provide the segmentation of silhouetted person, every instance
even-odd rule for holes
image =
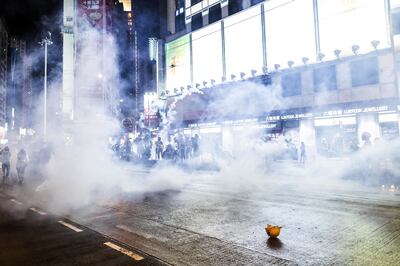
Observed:
[[[306,158],[306,148],[304,142],[301,142],[300,151],[300,162],[301,164],[305,164]]]
[[[16,167],[19,184],[22,184],[24,180],[24,174],[28,163],[28,159],[26,151],[23,149],[22,149],[18,152],[17,156],[17,160]]]
[[[158,137],[158,139],[155,144],[156,146],[156,159],[159,160],[162,158],[162,154],[164,149],[164,145],[161,139],[161,137]]]
[[[2,164],[3,179],[3,183],[5,183],[9,176],[10,168],[10,166],[11,154],[8,146],[7,146],[1,151],[0,156],[0,160]]]
[[[163,158],[167,160],[175,160],[176,158],[176,152],[172,145],[170,144],[169,143],[166,147],[165,151],[163,153]]]
[[[193,155],[194,157],[198,156],[199,152],[199,136],[200,135],[196,134],[195,135],[192,139],[192,145]]]

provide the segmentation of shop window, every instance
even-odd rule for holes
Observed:
[[[255,5],[264,1],[265,0],[251,0],[251,5]]]
[[[181,14],[177,16],[176,15],[175,22],[175,30],[176,32],[180,32],[184,30],[185,30],[185,17],[184,13],[182,14]]]
[[[380,83],[379,82],[379,72],[378,61],[377,57],[367,57],[369,58],[365,58],[354,61],[350,63],[351,70],[352,84],[353,87],[364,86],[376,84]]]
[[[300,95],[301,93],[301,73],[299,72],[293,72],[282,76],[281,81],[282,92],[282,96],[285,97]]]
[[[396,11],[398,12],[392,13],[392,26],[393,34],[395,35],[400,34],[400,11]]]
[[[202,1],[203,0],[191,0],[191,6],[192,6]]]
[[[325,91],[330,90],[336,90],[337,88],[336,75],[336,69],[335,65],[329,65],[331,66],[326,66],[317,68],[313,70],[313,75],[314,91],[317,92]]]
[[[202,28],[203,24],[203,20],[202,13],[201,13],[194,15],[192,18],[191,26],[191,30],[194,31],[198,29]]]
[[[222,17],[221,6],[222,5],[218,4],[213,6],[209,9],[209,22],[210,24],[217,21],[221,20]]]
[[[228,5],[228,9],[229,15],[235,14],[236,13],[242,10],[243,9],[242,4],[242,0],[230,0]]]

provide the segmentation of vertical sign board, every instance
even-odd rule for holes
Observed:
[[[113,2],[110,0],[79,0],[79,5],[77,11],[79,17],[78,26],[78,35],[76,41],[76,65],[77,69],[76,74],[76,101],[77,113],[82,115],[88,111],[83,109],[96,106],[100,109],[105,110],[107,98],[106,90],[109,86],[108,81],[112,73],[105,73],[111,70],[106,67],[113,64],[106,60],[113,60],[107,56],[108,51],[104,50],[109,40],[106,34],[111,30],[112,20],[112,14]]]

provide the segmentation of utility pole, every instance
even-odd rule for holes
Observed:
[[[44,112],[43,132],[43,136],[45,143],[47,140],[47,64],[48,50],[48,46],[54,43],[51,40],[51,32],[48,32],[48,35],[41,40],[40,44],[45,47],[45,53],[44,72]]]

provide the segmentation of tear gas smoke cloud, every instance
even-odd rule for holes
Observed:
[[[78,107],[84,107],[78,114],[77,121],[65,128],[55,124],[49,124],[49,139],[53,148],[53,155],[44,172],[45,181],[37,188],[38,193],[50,196],[49,207],[58,211],[81,207],[91,203],[100,197],[129,193],[140,196],[145,193],[171,189],[181,189],[194,178],[203,178],[203,174],[186,172],[173,165],[161,164],[145,174],[139,166],[128,165],[113,159],[107,145],[108,137],[118,133],[119,121],[104,115],[102,102],[87,102]],[[250,192],[262,189],[267,183],[283,184],[310,189],[359,188],[359,183],[342,180],[347,176],[364,178],[363,169],[377,168],[375,158],[387,158],[391,163],[387,170],[398,178],[400,171],[398,164],[399,159],[396,152],[400,146],[398,142],[382,143],[365,149],[346,160],[332,162],[321,158],[308,162],[306,167],[302,168],[289,163],[276,162],[286,153],[284,137],[272,142],[263,142],[264,133],[263,129],[255,126],[245,126],[241,128],[223,128],[223,134],[231,134],[231,150],[220,151],[220,140],[205,135],[201,136],[201,157],[188,162],[189,167],[194,168],[206,163],[216,164],[220,170],[205,178],[212,178],[220,188],[236,192]],[[281,96],[281,87],[276,85],[266,86],[247,82],[243,82],[223,97],[215,98],[208,103],[207,110],[215,117],[224,117],[227,113],[239,116],[249,116],[258,115],[276,109],[285,109],[290,103],[288,99]],[[108,84],[112,84],[115,92],[119,86],[124,86],[118,75],[117,52],[115,41],[111,35],[107,35],[104,49],[108,52],[104,63],[95,50],[102,33],[88,26],[79,31],[81,52],[77,55],[77,66],[79,70],[76,82],[78,90],[95,87],[99,82],[97,74],[102,72],[102,64],[106,67],[103,76]],[[173,109],[175,102],[169,115],[163,119],[164,130],[159,134],[165,139],[176,117]],[[49,109],[58,109],[59,99],[50,94]],[[49,87],[60,91],[62,82],[61,72],[59,78],[54,80]],[[43,110],[38,110],[36,124],[37,128],[41,128]],[[369,173],[367,183],[374,184],[375,175]],[[42,51],[30,55],[35,60]],[[176,99],[181,100],[187,95],[182,95]],[[66,142],[66,136],[70,136],[71,140]],[[115,94],[113,98],[120,99]],[[34,152],[32,147],[28,151]]]

